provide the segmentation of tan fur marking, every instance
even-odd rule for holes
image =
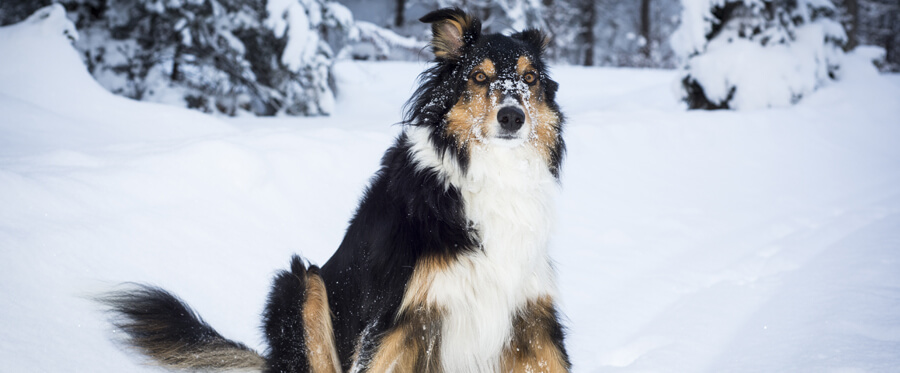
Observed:
[[[534,71],[534,69],[529,58],[523,55],[518,58],[517,63],[517,72],[520,76],[525,74],[525,72],[530,71]]]
[[[401,372],[441,373],[442,369],[440,362],[439,341],[440,319],[439,312],[420,308],[414,311],[402,313],[396,326],[381,339],[377,350],[368,366],[368,372],[376,373]]]
[[[475,97],[465,98],[472,93],[467,91],[459,101],[447,114],[447,125],[446,130],[448,134],[456,137],[458,147],[462,148],[469,145],[470,142],[482,143],[487,135],[488,130],[485,125],[489,114],[488,108],[490,103],[480,94]]]
[[[551,44],[552,39],[547,35],[542,32],[541,35],[542,36],[541,41],[541,49],[542,51],[546,51],[547,47]]]
[[[489,59],[486,59],[480,64],[471,70],[474,72],[477,71],[481,71],[485,73],[489,78],[489,79],[493,79],[496,75],[496,69],[493,61]]]
[[[565,359],[563,353],[554,345],[548,330],[548,323],[553,321],[553,305],[549,297],[543,297],[535,301],[529,302],[527,306],[520,314],[515,317],[513,328],[515,332],[509,345],[501,358],[501,371],[519,373],[561,373],[569,371],[569,366]]]
[[[458,101],[447,114],[447,133],[457,138],[457,143],[460,148],[467,146],[471,142],[482,143],[487,135],[488,129],[485,125],[490,115],[497,115],[489,110],[496,99],[493,94],[488,98],[488,86],[477,84],[470,78],[467,84],[467,88]],[[496,69],[492,60],[486,59],[472,70],[473,73],[479,71],[484,72],[490,80],[496,76]]]
[[[551,110],[547,105],[540,86],[540,79],[538,76],[538,82],[529,88],[530,92],[528,102],[525,103],[526,107],[526,114],[532,122],[533,126],[532,133],[529,140],[549,164],[551,158],[551,147],[555,145],[557,140],[560,119],[556,113]],[[528,72],[538,73],[527,56],[520,56],[517,61],[517,73],[521,76]]]
[[[368,365],[369,372],[377,373],[384,372],[425,372],[438,373],[441,369],[439,357],[439,340],[441,312],[427,303],[428,290],[435,274],[447,268],[449,264],[446,259],[439,256],[432,256],[419,259],[408,284],[396,318],[396,325],[381,339],[376,352]]]
[[[459,57],[459,51],[463,45],[463,32],[472,25],[473,20],[471,16],[466,15],[464,16],[457,16],[451,19],[436,23],[432,26],[433,38],[431,43],[433,47],[435,55],[440,58],[446,58]]]
[[[196,370],[200,369],[219,370],[262,370],[266,365],[265,360],[260,356],[250,351],[240,350],[226,346],[220,346],[219,348],[187,349],[182,346],[145,346],[138,350],[153,358],[151,362],[159,366],[173,369]]]
[[[406,330],[397,327],[382,339],[378,349],[368,367],[368,372],[375,373],[400,372],[412,372],[415,362],[414,357],[421,352],[409,349],[408,344],[409,337]]]
[[[542,102],[536,103],[532,101],[529,105],[534,109],[527,111],[533,122],[534,127],[532,131],[532,135],[529,140],[547,162],[551,162],[551,150],[557,141],[559,126],[559,117]]]
[[[311,373],[331,373],[340,372],[340,364],[337,356],[330,311],[324,282],[318,274],[308,272],[307,281],[306,298],[304,304],[302,314],[304,325],[308,360],[311,368]]]
[[[409,312],[413,312],[418,309],[423,309],[427,307],[427,300],[428,292],[435,274],[446,269],[449,265],[445,259],[439,256],[421,258],[416,265],[406,289],[398,311],[398,316]]]

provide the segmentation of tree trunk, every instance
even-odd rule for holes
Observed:
[[[182,45],[177,43],[175,50],[173,58],[172,71],[170,75],[170,80],[175,82],[180,80],[180,59],[182,58],[181,54],[182,50]]]
[[[844,47],[845,51],[849,51],[855,48],[859,42],[859,29],[860,25],[859,10],[859,4],[858,0],[845,0],[848,15],[850,16],[850,27],[846,30],[848,39],[846,44]]]
[[[405,20],[405,14],[406,0],[396,0],[396,13],[394,23],[395,27],[400,27],[404,24]]]
[[[640,11],[640,34],[644,41],[644,44],[641,48],[641,52],[648,60],[651,56],[651,27],[650,6],[651,0],[641,0]]]
[[[595,47],[595,41],[596,37],[594,32],[594,28],[597,21],[597,8],[595,2],[592,0],[582,0],[581,5],[581,10],[583,11],[583,15],[581,27],[582,29],[581,34],[585,45],[584,66],[592,66],[596,63],[594,61]]]

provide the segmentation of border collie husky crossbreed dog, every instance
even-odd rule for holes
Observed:
[[[408,104],[404,130],[383,157],[382,166],[367,189],[338,250],[321,269],[294,258],[289,272],[284,270],[275,279],[262,320],[269,348],[264,356],[221,336],[177,298],[162,289],[139,285],[101,298],[114,313],[114,324],[128,336],[126,342],[158,364],[170,368],[196,370],[248,369],[269,372],[463,372],[567,372],[570,368],[557,311],[555,277],[548,250],[564,144],[561,136],[563,119],[555,100],[557,83],[549,78],[542,56],[548,38],[535,29],[508,35],[482,34],[480,21],[458,9],[441,9],[420,19],[432,25],[435,64],[421,76],[422,84]]]

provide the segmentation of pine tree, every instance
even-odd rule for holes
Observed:
[[[40,9],[51,4],[52,0],[4,0],[0,2],[0,26],[4,26],[19,22],[25,19],[39,9]]]
[[[136,99],[180,105],[204,111],[234,115],[241,111],[262,115],[327,115],[333,111],[334,101],[331,72],[334,56],[332,45],[344,46],[349,39],[353,24],[352,13],[337,2],[326,0],[61,0],[75,19],[82,37],[76,45],[83,54],[89,70],[100,83],[112,92]]]

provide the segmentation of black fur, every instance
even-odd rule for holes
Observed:
[[[549,329],[550,338],[557,350],[560,351],[567,366],[572,366],[567,352],[564,345],[564,341],[566,332],[566,328],[559,322],[560,317],[557,310],[553,308],[551,316],[548,320],[544,320]]]
[[[379,320],[376,329],[368,332],[379,333],[391,326],[406,285],[418,258],[427,254],[450,256],[477,248],[477,244],[464,216],[461,193],[453,187],[446,188],[435,171],[418,171],[408,151],[405,136],[401,135],[394,146],[388,150],[382,161],[382,166],[366,192],[338,250],[322,268],[321,274],[329,291],[329,302],[334,315],[335,334],[340,359],[347,369],[355,347],[356,336],[360,335],[371,320]]]
[[[300,257],[293,256],[291,262],[291,271],[282,271],[275,276],[263,316],[264,331],[269,347],[266,355],[267,373],[297,373],[309,371],[309,362],[305,352],[306,344],[302,319],[302,308],[306,295],[307,268]],[[317,271],[317,267],[313,266],[308,271]]]

